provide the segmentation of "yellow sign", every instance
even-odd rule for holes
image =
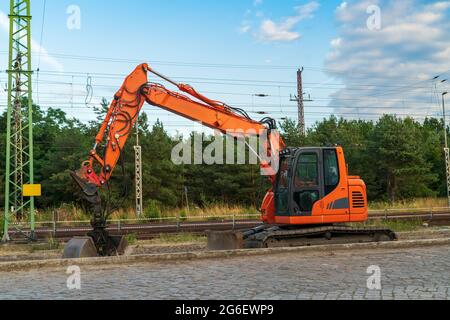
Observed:
[[[40,197],[42,194],[42,189],[40,184],[34,184],[30,185],[23,185],[23,196],[26,197]]]

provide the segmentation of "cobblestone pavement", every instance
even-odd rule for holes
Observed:
[[[107,267],[102,269],[85,267],[81,270],[82,288],[78,291],[69,291],[66,286],[67,275],[65,269],[43,269],[27,272],[0,273],[0,299],[172,299],[343,299],[450,299],[450,246],[428,248],[391,250],[343,252],[332,254],[307,254],[297,253],[215,260],[208,260],[162,263],[153,263],[128,266]],[[372,265],[380,266],[382,274],[382,290],[367,290],[367,268]]]

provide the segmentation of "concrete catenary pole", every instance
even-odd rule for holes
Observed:
[[[297,71],[297,90],[298,112],[298,122],[299,130],[300,134],[304,136],[306,134],[305,123],[305,112],[304,108],[303,87],[303,82],[302,75],[304,68],[303,70],[303,67]]]
[[[449,93],[445,91],[442,95],[443,118],[444,126],[444,137],[445,145],[444,149],[445,155],[446,176],[447,184],[447,193],[448,205],[450,208],[450,151],[448,146],[447,127],[446,115],[445,104],[445,96]]]

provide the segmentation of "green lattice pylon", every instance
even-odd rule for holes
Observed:
[[[22,191],[23,185],[34,184],[33,153],[32,84],[31,47],[31,25],[30,0],[10,0],[10,21],[9,44],[8,83],[8,95],[6,151],[5,190],[4,235],[4,241],[9,241],[9,226],[14,222],[22,223],[28,220],[30,224],[31,238],[34,238],[35,222],[34,197],[24,198]]]

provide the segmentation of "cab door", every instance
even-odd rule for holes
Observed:
[[[275,197],[276,216],[290,216],[290,206],[291,198],[290,194],[292,169],[291,168],[292,162],[293,162],[291,157],[283,157],[280,162],[280,166],[277,178],[277,185],[276,189],[274,193]]]
[[[324,152],[324,193],[323,207],[324,205],[323,213],[326,221],[331,222],[348,222],[350,218],[350,209],[349,190],[346,164],[342,148],[336,148],[334,149],[325,149]]]
[[[296,162],[294,168],[292,186],[292,200],[291,211],[293,216],[312,216],[314,205],[323,198],[324,194],[323,186],[322,153],[320,149],[300,149],[296,158]]]

